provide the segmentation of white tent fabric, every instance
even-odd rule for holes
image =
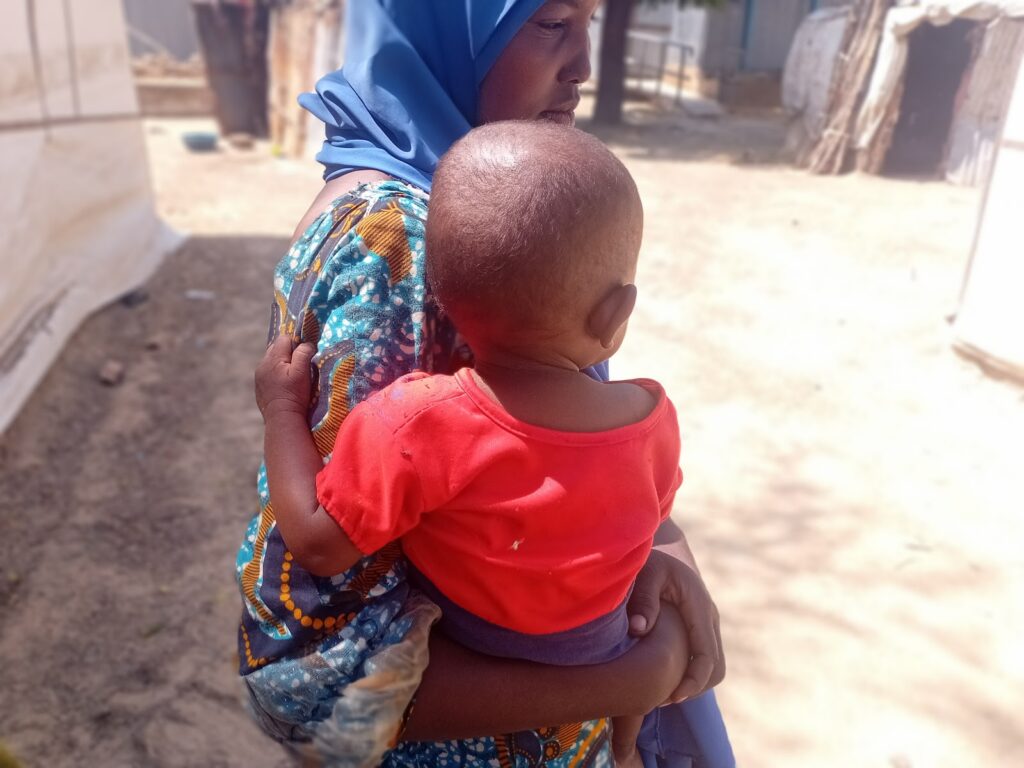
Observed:
[[[868,149],[880,129],[892,101],[899,93],[898,87],[905,70],[908,48],[908,35],[921,24],[945,25],[958,18],[980,21],[988,21],[1001,17],[1024,18],[1024,0],[920,0],[891,9],[888,13],[871,81],[858,117],[855,145],[857,149]]]
[[[1024,247],[1020,233],[1021,193],[1024,188],[1024,60],[1022,60],[996,160],[982,208],[974,249],[954,330],[957,346],[993,366],[1024,377],[1024,317]]]
[[[5,234],[0,242],[0,432],[7,427],[70,336],[89,313],[142,282],[179,239],[155,217],[145,148],[128,58],[124,20],[120,0],[91,0],[87,3],[37,0],[8,4],[0,30],[0,140],[0,226]]]
[[[796,145],[820,137],[826,123],[830,85],[840,50],[850,18],[850,6],[817,10],[808,15],[797,30],[786,61],[782,82],[782,100],[784,108],[797,118],[796,130],[789,141]]]

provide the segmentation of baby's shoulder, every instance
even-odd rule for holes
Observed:
[[[383,422],[392,432],[398,432],[418,420],[437,411],[439,406],[443,406],[464,394],[454,376],[419,372],[414,372],[401,377],[391,384],[370,397],[359,406],[362,410],[372,412],[374,418]]]
[[[666,410],[671,409],[671,405],[662,386],[656,381],[649,379],[631,379],[633,380],[611,381],[602,385],[609,401],[613,402],[624,423],[638,423],[663,416]]]

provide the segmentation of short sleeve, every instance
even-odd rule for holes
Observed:
[[[666,398],[665,414],[658,429],[656,455],[658,463],[657,482],[659,496],[660,518],[663,523],[671,514],[676,494],[683,483],[683,473],[680,466],[681,444],[677,414],[673,403]]]
[[[365,554],[370,554],[399,538],[418,524],[424,511],[424,499],[420,481],[409,451],[403,449],[396,439],[393,414],[389,413],[389,397],[382,393],[370,398],[355,408],[344,421],[338,433],[331,459],[317,477],[317,494],[320,504],[342,528],[357,548]]]
[[[662,496],[660,503],[660,520],[663,522],[670,517],[677,491],[681,487],[683,479],[682,469],[677,466],[668,492]]]

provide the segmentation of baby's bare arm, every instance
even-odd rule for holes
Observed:
[[[644,719],[643,714],[615,717],[612,724],[612,750],[617,768],[644,768],[637,749],[637,741]]]
[[[291,339],[281,336],[271,344],[255,375],[257,402],[265,421],[264,449],[268,480],[276,522],[286,545],[301,567],[317,576],[331,576],[346,571],[363,556],[342,529],[319,504],[316,492],[316,476],[324,466],[311,435],[307,419],[310,396],[310,362],[315,350],[307,343],[294,348]]]

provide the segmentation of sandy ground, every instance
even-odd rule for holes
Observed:
[[[614,371],[662,379],[681,411],[686,479],[676,507],[722,611],[731,672],[719,692],[742,766],[753,767],[1017,766],[1024,764],[1024,653],[1021,462],[1024,451],[1024,389],[986,377],[951,352],[946,316],[954,310],[976,214],[977,192],[944,185],[863,177],[813,178],[772,162],[781,134],[778,122],[753,119],[698,123],[634,114],[634,127],[604,135],[637,177],[647,208],[640,307]],[[232,666],[238,602],[232,579],[234,548],[254,504],[252,485],[262,435],[251,393],[251,372],[265,336],[271,270],[319,180],[313,165],[271,159],[265,151],[186,154],[178,139],[184,123],[147,123],[160,212],[193,237],[134,298],[101,311],[79,331],[0,446],[0,737],[30,766],[278,766],[278,752],[247,723]],[[116,389],[99,385],[95,373],[109,357],[126,364],[126,380]]]

